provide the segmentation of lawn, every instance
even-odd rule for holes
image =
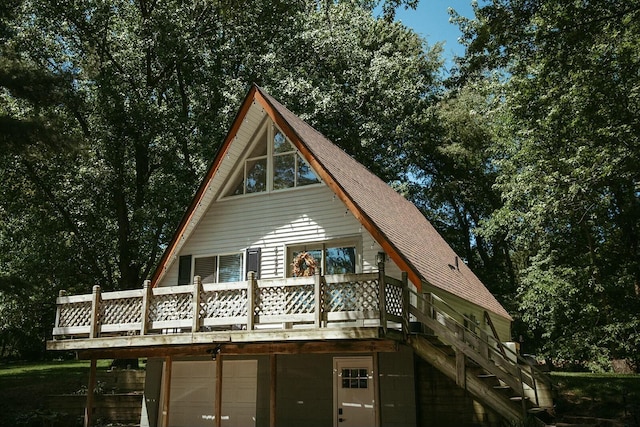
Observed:
[[[556,401],[556,412],[561,415],[588,416],[598,418],[623,420],[630,426],[640,426],[640,375],[602,374],[563,372],[552,372],[552,382],[558,386],[558,395]]]
[[[48,425],[45,418],[50,417],[55,418],[55,412],[45,409],[46,395],[79,393],[88,386],[89,361],[54,361],[44,363],[0,363],[0,426],[26,426],[33,425],[37,420],[41,421],[40,425]],[[101,360],[98,364],[98,369],[108,369],[111,360]]]

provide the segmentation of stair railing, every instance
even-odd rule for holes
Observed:
[[[537,381],[542,381],[550,385],[550,379],[541,371],[508,347],[503,345],[497,337],[487,334],[481,327],[478,333],[456,319],[455,316],[470,325],[476,325],[475,321],[451,307],[447,302],[435,295],[429,294],[436,301],[437,305],[422,294],[410,290],[412,303],[410,307],[411,314],[445,342],[460,351],[488,372],[494,375],[521,396],[524,405],[525,392],[524,388],[525,384],[533,390],[536,407],[539,405],[537,386]],[[528,370],[523,369],[522,366],[527,366]],[[438,305],[446,309],[441,309]]]

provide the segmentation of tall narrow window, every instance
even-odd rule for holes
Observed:
[[[191,259],[192,259],[191,255],[186,255],[181,257],[180,255],[178,269],[179,267],[178,280],[178,285],[187,285],[191,283]]]
[[[274,136],[273,141],[273,189],[276,190],[293,187],[295,186],[296,170],[296,165],[295,152],[292,147],[286,139],[283,133],[277,131]]]
[[[219,257],[219,282],[233,282],[242,280],[242,254],[233,254],[231,255],[224,255]]]
[[[245,192],[248,193],[252,193],[263,192],[267,190],[267,157],[246,160],[246,167]]]

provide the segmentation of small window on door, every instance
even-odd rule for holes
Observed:
[[[360,389],[364,389],[368,388],[368,372],[366,368],[343,368],[341,374],[342,372],[342,388]]]

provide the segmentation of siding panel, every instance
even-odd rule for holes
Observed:
[[[239,252],[243,252],[249,247],[261,249],[261,278],[283,277],[291,260],[285,260],[286,245],[315,242],[348,237],[358,240],[361,250],[362,272],[377,271],[375,256],[382,249],[347,209],[341,201],[335,197],[329,188],[323,185],[319,185],[256,195],[231,197],[215,202],[201,219],[196,228],[184,245],[179,255],[203,256]],[[159,286],[174,285],[177,281],[177,265],[175,261]],[[387,265],[387,273],[398,272],[394,276],[399,278],[399,270],[389,261]]]

